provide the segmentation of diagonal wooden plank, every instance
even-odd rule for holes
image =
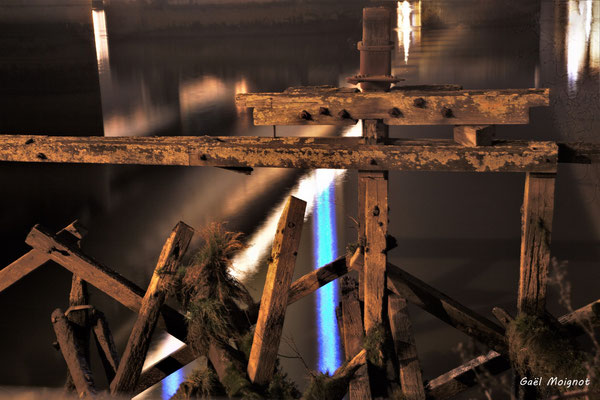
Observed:
[[[103,313],[98,310],[94,309],[92,318],[93,320],[92,329],[95,337],[97,348],[103,364],[108,382],[112,381],[117,371],[120,360],[119,354],[117,353],[112,334],[107,321]]]
[[[256,326],[247,369],[250,380],[258,384],[265,384],[270,380],[274,371],[288,299],[288,295],[295,264],[304,218],[306,203],[294,197],[290,197],[280,218],[274,240],[265,284],[261,301],[261,305]]]
[[[40,267],[50,259],[48,255],[35,249],[33,249],[0,271],[0,293],[36,269]],[[61,237],[64,241],[78,241],[86,234],[85,229],[76,221],[75,221],[57,233],[57,237]]]
[[[404,399],[409,400],[425,400],[425,395],[422,374],[417,352],[406,300],[403,299],[396,295],[390,295],[388,298],[388,309],[391,331],[398,360],[400,377],[401,389]]]
[[[545,302],[548,270],[550,261],[550,246],[554,205],[555,174],[539,174],[527,173],[525,182],[524,201],[522,211],[522,226],[520,264],[520,273],[518,299],[518,311],[532,314],[543,315],[545,311]]]
[[[388,263],[387,268],[388,277],[387,282],[387,289],[414,304],[427,311],[441,320],[458,329],[481,342],[502,353],[507,352],[503,329],[495,323],[473,311],[452,298],[428,285],[395,265]],[[359,270],[363,267],[359,258],[352,267]]]
[[[142,368],[159,315],[160,309],[166,299],[167,292],[194,233],[194,229],[180,221],[173,230],[164,245],[160,255],[150,283],[142,301],[141,307],[120,362],[117,372],[110,386],[112,394],[119,393],[126,393],[134,390],[141,373]]]

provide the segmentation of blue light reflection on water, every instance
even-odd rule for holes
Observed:
[[[162,381],[162,399],[167,400],[171,398],[177,391],[180,385],[185,379],[184,373],[184,369],[181,368],[167,377]]]
[[[341,365],[339,332],[336,317],[335,308],[338,303],[338,290],[337,281],[333,281],[317,291],[317,317],[319,352],[319,371],[332,373]],[[314,216],[313,233],[315,244],[314,248],[316,264],[316,268],[333,261],[337,255],[337,246],[335,212],[334,202],[335,198],[335,181],[332,181],[327,188],[320,193],[317,198]]]

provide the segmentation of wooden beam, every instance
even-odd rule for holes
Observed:
[[[259,125],[346,125],[355,123],[359,119],[382,119],[388,125],[482,125],[505,124],[529,124],[529,108],[549,105],[549,89],[458,90],[448,91],[414,90],[401,90],[386,92],[362,92],[358,93],[336,88],[313,87],[298,91],[291,90],[280,93],[248,93],[236,95],[236,104],[240,107],[254,107],[254,124]]]
[[[150,283],[143,299],[138,317],[134,325],[115,376],[110,386],[112,394],[119,393],[127,393],[133,391],[141,373],[142,368],[159,315],[160,309],[166,299],[166,294],[192,238],[194,230],[183,222],[179,222],[174,228],[163,247]]]
[[[108,383],[112,381],[117,371],[120,360],[119,354],[117,353],[112,334],[107,321],[103,313],[98,310],[94,309],[92,317],[92,330],[93,330],[98,350],[106,375]]]
[[[294,269],[304,218],[306,202],[291,196],[288,200],[279,221],[273,244],[266,280],[261,300],[261,305],[256,326],[247,369],[250,380],[257,384],[267,384],[273,375],[282,332],[290,285]]]
[[[119,274],[82,253],[80,249],[62,240],[50,233],[40,225],[36,225],[31,231],[26,239],[26,243],[43,253],[47,254],[51,259],[80,277],[131,310],[139,312],[145,291]],[[161,310],[165,330],[180,340],[186,341],[187,329],[184,315],[166,305]]]
[[[33,249],[0,271],[0,293],[21,279],[31,272],[40,267],[50,259],[48,255]],[[57,236],[67,241],[80,241],[86,232],[84,228],[76,221],[75,221],[57,233]]]
[[[60,309],[56,309],[52,314],[51,319],[61,352],[67,364],[69,372],[71,376],[79,397],[92,397],[96,395],[96,391],[90,368],[83,351],[80,347],[75,337],[72,326]]]
[[[417,352],[415,341],[412,331],[412,326],[408,312],[407,301],[396,295],[390,295],[388,298],[388,311],[391,330],[399,366],[400,380],[402,394],[404,399],[409,400],[425,400],[425,395],[422,374]]]
[[[343,333],[342,338],[345,356],[346,361],[353,359],[363,348],[364,333],[361,306],[358,295],[358,282],[352,277],[346,276],[341,281],[341,301]],[[363,400],[371,398],[371,392],[369,379],[366,365],[357,370],[354,379],[350,382],[349,389],[349,400]]]
[[[321,287],[346,274],[348,270],[345,257],[342,256],[327,264],[306,274],[292,283],[289,290],[287,304],[288,306],[314,292]]]
[[[526,173],[524,200],[522,211],[522,226],[520,264],[520,273],[518,299],[518,308],[519,312],[541,315],[545,312],[545,302],[548,270],[550,261],[550,246],[554,206],[555,174],[540,174]]]
[[[454,139],[456,142],[466,146],[488,146],[492,145],[495,134],[495,126],[481,126],[463,125],[461,126],[455,126],[453,130]]]
[[[87,283],[76,275],[72,275],[72,282],[69,297],[69,310],[65,313],[67,318],[71,324],[73,328],[75,340],[78,342],[78,346],[82,351],[86,361],[90,366],[90,322],[88,309],[83,309],[69,312],[72,308],[89,304],[89,296],[87,287]],[[75,390],[76,388],[70,373],[67,373],[67,377],[65,385],[66,390]]]
[[[387,289],[405,299],[409,302],[418,306],[441,320],[494,349],[502,353],[508,352],[504,338],[504,330],[499,326],[488,319],[471,310],[452,298],[428,285],[395,265],[388,263],[387,268],[388,277],[387,282]],[[362,266],[359,259],[352,267],[361,270]]]
[[[433,400],[442,400],[451,398],[457,394],[477,384],[477,376],[486,371],[494,375],[510,369],[510,361],[497,352],[491,351],[486,354],[479,356],[456,368],[428,382],[426,386],[427,398]],[[600,320],[600,300],[597,300],[568,314],[564,315],[558,319],[561,324],[571,332],[577,335],[584,334],[583,330],[575,328],[580,324],[585,324],[590,326],[594,326],[598,324]]]
[[[555,172],[558,149],[554,142],[496,141],[492,146],[468,147],[456,143],[452,140],[428,139],[424,140],[386,139],[385,146],[365,144],[365,138],[319,138],[297,137],[277,138],[257,137],[68,137],[0,135],[0,161],[67,163],[163,165],[238,167],[258,167],[355,169],[362,170],[451,171],[460,172]]]

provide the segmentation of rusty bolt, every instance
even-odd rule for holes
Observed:
[[[49,158],[43,153],[38,153],[37,156],[38,159],[42,160],[46,160]]]
[[[373,213],[372,211],[373,216],[379,216],[380,212],[380,210],[378,206],[375,206],[373,209]]]
[[[446,118],[450,118],[454,117],[452,109],[445,107],[444,106],[441,112],[442,116]]]
[[[425,108],[426,104],[426,103],[425,99],[421,98],[416,98],[413,103],[415,107],[420,108]]]
[[[29,139],[25,142],[26,145],[34,143],[34,139],[31,138]]]
[[[328,108],[326,107],[320,107],[319,112],[320,115],[330,115],[330,112]]]
[[[311,120],[312,118],[311,114],[308,111],[304,110],[299,115],[301,119],[307,120]]]
[[[295,228],[295,223],[293,222],[289,222],[288,225],[288,227],[292,229]]]
[[[398,118],[403,116],[403,114],[401,110],[396,107],[392,107],[388,112],[389,115],[394,118]]]
[[[338,113],[338,116],[343,119],[349,119],[350,117],[350,115],[347,110],[343,109]]]

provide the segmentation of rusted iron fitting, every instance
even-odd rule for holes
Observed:
[[[390,85],[401,80],[391,76],[391,53],[394,47],[391,37],[391,12],[389,8],[383,7],[369,7],[363,9],[363,40],[359,42],[357,47],[360,52],[360,71],[358,75],[347,79],[349,83],[360,84],[362,91],[386,91],[390,89]]]

